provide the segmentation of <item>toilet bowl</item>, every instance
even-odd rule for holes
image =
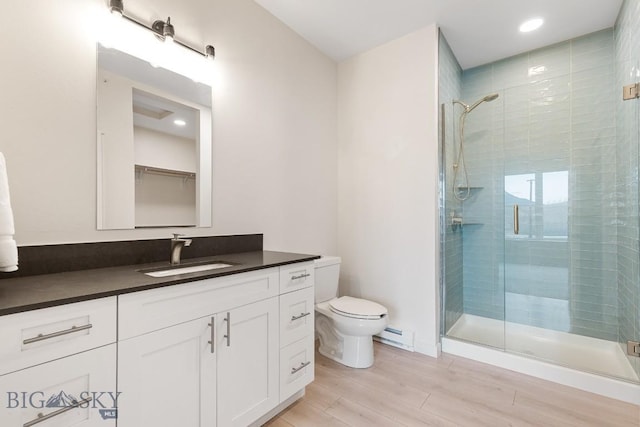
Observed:
[[[337,298],[339,270],[341,259],[337,257],[323,257],[316,261],[315,270],[315,322],[316,332],[320,342],[319,353],[344,365],[355,368],[366,368],[371,366],[374,360],[372,336],[381,332],[388,325],[388,317],[387,310],[384,306],[368,300],[346,296]]]

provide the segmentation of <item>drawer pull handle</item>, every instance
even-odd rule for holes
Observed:
[[[35,337],[23,340],[23,344],[26,345],[37,342],[57,337],[81,331],[90,329],[93,327],[92,324],[87,324],[82,326],[76,327],[78,326],[73,326],[68,329],[48,334],[39,334]]]
[[[208,324],[209,327],[211,327],[211,333],[210,338],[211,340],[207,343],[211,345],[211,351],[210,349],[211,354],[214,354],[215,350],[215,345],[214,347],[215,339],[215,317],[211,317],[211,323]]]
[[[293,276],[292,275],[291,280],[296,280],[305,278],[310,276],[310,274],[309,273],[305,273],[297,276]]]
[[[291,373],[292,375],[303,369],[312,363],[310,361],[306,361],[308,362],[301,363],[299,367],[297,368],[293,368],[291,369]]]
[[[306,313],[301,313],[300,315],[296,316],[292,316],[291,318],[291,322],[293,322],[300,319],[310,315],[312,313],[308,312]]]
[[[24,424],[23,423],[23,427],[30,427],[55,417],[80,406],[91,402],[92,398],[86,398],[86,399],[79,401],[74,402],[72,405],[66,406],[60,409],[45,415],[42,413],[38,413],[37,418],[30,421]]]
[[[224,320],[226,323],[226,335],[224,335],[224,339],[225,337],[227,341],[227,347],[231,346],[230,345],[230,326],[231,328],[230,321],[230,312],[227,312],[227,314]]]

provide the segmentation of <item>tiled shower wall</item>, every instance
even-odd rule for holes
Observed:
[[[475,188],[470,199],[464,202],[463,255],[464,261],[464,312],[489,317],[611,340],[618,340],[618,307],[616,261],[617,244],[615,99],[619,92],[613,90],[614,72],[614,40],[613,29],[599,32],[463,72],[463,100],[471,103],[491,93],[499,93],[498,100],[481,105],[468,116],[465,143],[470,185]],[[568,237],[546,236],[533,230],[533,223],[542,223],[542,206],[521,213],[521,234],[512,236],[513,219],[509,206],[505,209],[505,176],[536,175],[535,197],[542,198],[543,174],[565,172],[568,178],[568,200],[557,206],[568,211]]]
[[[461,203],[454,198],[452,192],[452,185],[447,171],[443,170],[442,180],[444,188],[444,223],[441,231],[444,256],[443,259],[445,295],[443,308],[444,316],[444,328],[445,332],[457,321],[463,312],[462,239],[462,232],[460,227],[451,227],[451,217],[461,215]],[[439,126],[441,146],[441,154],[445,160],[442,164],[447,165],[451,164],[455,152],[453,144],[454,140],[455,126],[452,100],[460,98],[462,70],[443,35],[440,33],[439,46],[439,105],[444,105],[444,123],[440,121]],[[442,146],[443,138],[446,138],[446,143]]]
[[[626,351],[626,340],[636,341],[640,340],[640,276],[639,269],[640,255],[639,251],[638,170],[638,141],[640,130],[638,125],[640,105],[640,100],[622,101],[618,98],[616,103],[617,123],[617,170],[616,203],[618,208],[617,239],[618,256],[617,261],[619,320],[619,341]],[[626,0],[623,4],[615,29],[616,92],[620,93],[622,86],[640,81],[640,0]],[[629,358],[639,376],[640,374],[640,358]]]

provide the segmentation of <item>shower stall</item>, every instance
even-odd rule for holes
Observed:
[[[616,27],[468,70],[461,69],[444,36],[440,35],[439,64],[440,137],[442,329],[443,347],[472,344],[478,351],[493,350],[596,376],[636,387],[640,377],[640,358],[635,355],[640,337],[640,235],[638,186],[640,99],[622,100],[623,86],[640,81],[640,2],[625,0]]]

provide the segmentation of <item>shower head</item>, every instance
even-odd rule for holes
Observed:
[[[498,98],[499,94],[498,93],[494,93],[486,96],[471,105],[466,104],[461,101],[456,100],[452,101],[459,104],[463,106],[465,110],[465,113],[468,113],[484,102],[490,102]]]
[[[464,110],[468,113],[484,102],[490,102],[498,98],[500,96],[496,93],[494,93],[486,96],[470,106]]]
[[[488,95],[483,98],[483,101],[490,102],[498,98],[499,96],[499,94],[497,93],[492,94]]]

